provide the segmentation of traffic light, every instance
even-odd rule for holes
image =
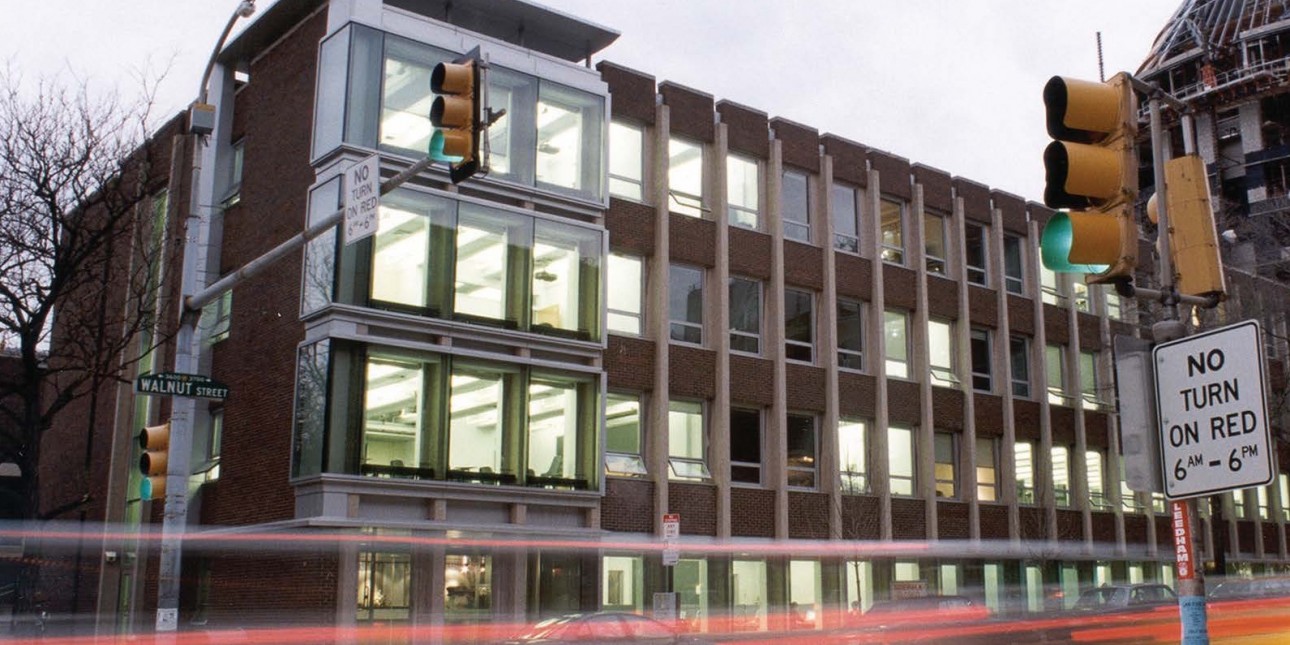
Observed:
[[[1171,159],[1164,164],[1170,250],[1175,286],[1180,294],[1205,297],[1213,295],[1225,296],[1225,280],[1214,220],[1207,176],[1204,161],[1195,154]],[[1157,193],[1148,200],[1148,215],[1152,222],[1157,222]]]
[[[138,435],[138,442],[142,452],[139,461],[139,468],[143,477],[140,489],[142,500],[147,501],[164,496],[166,491],[166,481],[171,424],[168,422],[160,425],[143,427]]]
[[[432,136],[428,153],[431,158],[450,162],[450,177],[453,184],[458,183],[474,175],[480,167],[481,101],[480,61],[475,55],[469,55],[448,63],[440,63],[433,69],[430,80],[431,90],[437,95],[432,105],[429,117],[436,130]]]
[[[1121,73],[1104,83],[1057,77],[1050,78],[1043,91],[1049,135],[1055,139],[1044,151],[1046,182],[1044,201],[1051,208],[1071,210],[1057,213],[1044,227],[1040,242],[1043,264],[1052,271],[1087,273],[1089,283],[1131,282],[1137,262],[1138,232],[1133,212],[1138,186],[1138,168],[1135,144],[1137,125],[1135,95],[1128,75]]]

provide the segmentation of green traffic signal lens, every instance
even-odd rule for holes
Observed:
[[[151,501],[152,499],[153,487],[150,478],[145,476],[140,482],[140,494],[142,501]]]
[[[459,156],[449,155],[445,154],[444,150],[445,138],[442,130],[436,129],[433,133],[430,140],[428,148],[428,156],[433,160],[438,162],[453,163],[461,162],[463,158]]]
[[[1110,265],[1071,264],[1069,256],[1074,239],[1073,227],[1069,215],[1065,212],[1058,212],[1046,223],[1042,232],[1040,246],[1043,265],[1050,270],[1059,273],[1102,273],[1108,269]]]

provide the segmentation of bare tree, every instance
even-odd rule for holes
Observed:
[[[164,146],[147,140],[154,83],[145,83],[139,99],[123,100],[115,93],[94,93],[84,81],[72,86],[48,79],[27,85],[12,69],[0,71],[0,346],[10,364],[0,384],[0,463],[15,462],[22,473],[23,518],[38,519],[56,516],[69,508],[42,509],[37,468],[41,439],[58,414],[80,398],[98,396],[105,386],[134,376],[129,367],[159,340],[153,332],[159,300],[161,249],[165,249],[165,218],[154,217],[152,194],[166,183],[168,162],[153,163]],[[64,507],[87,502],[87,496]]]

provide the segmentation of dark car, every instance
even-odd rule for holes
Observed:
[[[706,642],[686,634],[680,633],[667,624],[647,617],[625,612],[595,612],[570,614],[544,620],[532,626],[529,630],[506,643],[514,645],[581,643],[611,643],[620,642],[643,643],[658,645],[701,645]]]
[[[1177,604],[1177,596],[1171,588],[1162,584],[1134,584],[1132,585],[1109,585],[1088,589],[1081,593],[1075,605],[1075,610],[1091,612],[1108,611],[1117,611]]]

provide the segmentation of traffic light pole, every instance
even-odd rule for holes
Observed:
[[[1149,96],[1150,125],[1157,210],[1159,261],[1160,301],[1164,308],[1163,320],[1153,325],[1153,341],[1157,343],[1181,339],[1186,336],[1186,330],[1179,318],[1178,306],[1180,299],[1175,287],[1175,277],[1170,250],[1167,187],[1165,180],[1164,137],[1160,113],[1160,103],[1168,97],[1159,87],[1146,86],[1137,88]],[[1172,501],[1175,510],[1173,527],[1175,554],[1183,553],[1194,559],[1189,562],[1177,561],[1178,578],[1179,612],[1182,631],[1182,645],[1209,645],[1203,568],[1195,565],[1197,527],[1197,505],[1195,499]],[[1184,143],[1190,153],[1195,139],[1187,130],[1191,127],[1190,117],[1184,117]]]

